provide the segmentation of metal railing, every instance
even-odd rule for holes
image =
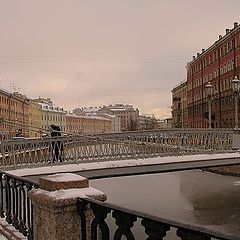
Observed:
[[[219,239],[230,240],[237,239],[233,236],[224,235],[215,231],[210,230],[206,228],[166,219],[157,216],[153,216],[145,213],[136,211],[111,204],[97,201],[89,198],[78,199],[78,211],[81,221],[81,240],[85,240],[89,239],[94,240],[108,240],[110,239],[119,240],[123,237],[127,240],[132,240],[136,239],[133,229],[136,222],[140,222],[145,231],[146,239],[157,240],[161,240],[167,235],[169,230],[173,227],[176,231],[175,239],[190,240],[204,240]],[[116,226],[112,226],[113,221],[115,221]],[[109,222],[112,224],[107,224]],[[107,221],[107,217],[109,221]]]
[[[94,160],[98,161],[111,159],[112,160],[135,158],[145,158],[161,156],[173,156],[195,154],[209,153],[230,152],[232,148],[232,139],[233,131],[211,131],[207,132],[201,131],[165,131],[132,132],[117,134],[105,134],[89,136],[78,136],[60,137],[41,139],[14,141],[8,141],[0,143],[0,166],[4,167],[15,166],[42,164],[65,161],[77,163],[86,160]]]
[[[24,178],[15,176],[4,172],[0,172],[0,217],[5,218],[7,222],[13,226],[25,236],[30,240],[34,239],[33,238],[33,213],[31,200],[28,196],[28,192],[33,188],[38,188],[38,183],[28,180]]]
[[[174,146],[189,148],[202,149],[202,150],[206,149],[219,150],[232,150],[232,145],[233,135],[236,131],[229,129],[181,129],[163,129],[147,131],[140,131],[126,132],[111,134],[102,134],[98,136],[102,138],[119,140],[123,141],[128,140],[130,141],[145,142],[163,144]]]

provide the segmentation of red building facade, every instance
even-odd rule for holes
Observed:
[[[208,106],[207,97],[205,91],[205,86],[209,81],[213,87],[213,94],[211,98],[212,114],[212,127],[217,128],[234,128],[234,98],[231,83],[235,76],[240,77],[240,26],[238,23],[234,23],[234,27],[231,29],[226,29],[226,34],[223,36],[219,35],[219,39],[210,47],[207,50],[203,49],[201,53],[197,53],[196,57],[194,56],[192,61],[187,64],[187,102],[188,115],[187,126],[190,128],[204,128],[208,127]]]

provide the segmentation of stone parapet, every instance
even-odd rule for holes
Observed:
[[[40,188],[50,191],[53,191],[63,189],[81,188],[85,188],[89,187],[89,181],[87,178],[74,174],[70,173],[66,173],[62,174],[63,173],[59,174],[56,174],[40,178],[39,179]]]
[[[52,190],[50,191],[41,188],[37,189],[34,189],[29,192],[29,197],[31,198],[33,206],[33,230],[34,240],[63,240],[68,239],[75,240],[79,240],[81,235],[81,220],[77,210],[77,199],[80,198],[89,197],[101,201],[106,201],[106,195],[99,190],[89,187],[84,187],[88,181],[84,178],[80,177],[79,182],[75,180],[80,176],[72,174],[68,174],[59,176],[59,173],[54,176],[49,176],[40,183],[40,188],[42,183],[44,187]],[[87,225],[89,225],[92,219],[92,215],[88,209],[87,216]],[[58,189],[59,187],[59,182],[64,189],[54,191],[54,185]],[[83,188],[75,188],[65,189],[68,186],[74,186],[83,186]],[[70,181],[65,184],[63,183],[67,178]]]

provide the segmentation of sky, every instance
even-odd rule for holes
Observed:
[[[46,97],[51,97],[55,104],[70,111],[77,107],[99,106],[118,103],[130,104],[139,109],[141,114],[153,114],[159,118],[171,117],[171,89],[186,78],[186,65],[196,53],[211,46],[218,38],[219,34],[225,35],[225,28],[232,28],[235,21],[240,22],[240,0],[92,0],[0,0],[0,87],[10,91],[18,91],[31,98]]]

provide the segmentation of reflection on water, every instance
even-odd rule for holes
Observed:
[[[239,211],[240,209],[240,185],[238,184],[239,178],[235,177],[223,176],[215,174],[203,172],[199,170],[189,171],[171,173],[164,173],[149,175],[144,175],[102,179],[91,181],[92,186],[101,190],[107,194],[108,198],[108,202],[120,205],[132,209],[146,212],[150,214],[187,223],[192,223],[207,227],[210,229],[231,234],[235,234],[240,235],[239,225],[240,221]],[[137,234],[136,239],[146,239],[142,228],[137,227]],[[172,230],[166,239],[169,240],[178,239]],[[141,225],[137,221],[136,226]]]

